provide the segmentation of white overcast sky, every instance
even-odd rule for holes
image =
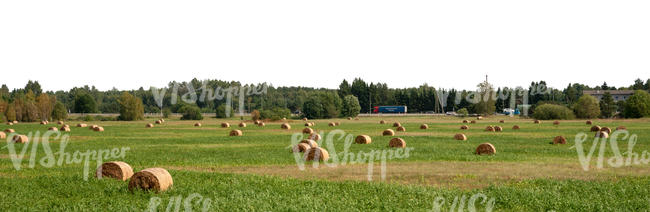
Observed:
[[[171,80],[184,81],[194,78],[205,79],[239,80],[246,83],[267,81],[277,86],[302,86],[336,88],[342,80],[361,77],[367,81],[384,82],[395,88],[416,86],[426,83],[438,87],[472,89],[488,74],[490,82],[497,86],[527,86],[532,81],[546,80],[552,87],[564,87],[571,82],[579,82],[595,86],[607,81],[609,85],[628,86],[637,78],[650,79],[650,1],[547,0],[543,1],[514,0],[510,1],[492,0],[417,1],[345,0],[313,1],[307,0],[165,1],[115,0],[109,1],[69,0],[45,1],[20,0],[0,2],[0,82],[12,88],[23,87],[28,80],[38,80],[46,90],[70,89],[75,86],[94,85],[103,90],[112,88],[125,89],[164,85]]]

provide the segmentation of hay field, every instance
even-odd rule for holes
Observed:
[[[291,137],[305,128],[303,120],[289,120],[290,130],[281,129],[282,122],[266,122],[264,128],[247,121],[247,127],[239,127],[240,120],[208,119],[200,121],[201,127],[193,126],[197,121],[168,120],[151,128],[144,127],[156,119],[133,122],[89,122],[104,127],[103,133],[75,126],[80,122],[69,121],[71,132],[60,132],[71,136],[64,152],[129,148],[120,160],[128,163],[136,172],[147,168],[158,167],[167,169],[173,178],[173,186],[164,193],[129,191],[127,182],[110,179],[83,178],[83,162],[44,167],[40,162],[48,151],[43,145],[29,146],[31,142],[12,145],[19,150],[27,147],[17,170],[5,142],[0,152],[0,211],[66,210],[89,211],[141,211],[148,208],[153,197],[163,200],[157,209],[164,212],[170,199],[179,196],[185,198],[195,194],[212,200],[209,211],[432,211],[436,197],[445,198],[442,211],[450,211],[454,199],[479,193],[494,199],[494,211],[650,211],[650,165],[646,163],[613,167],[606,164],[601,170],[597,168],[598,147],[591,159],[589,171],[583,170],[574,142],[576,135],[582,132],[590,136],[584,147],[588,152],[594,134],[584,120],[561,121],[555,126],[551,120],[534,125],[533,120],[498,116],[485,118],[474,124],[461,122],[463,118],[447,117],[362,117],[358,120],[339,119],[311,120],[316,125],[310,127],[327,139],[328,133],[337,129],[354,136],[363,134],[371,137],[372,143],[350,145],[348,153],[390,150],[389,141],[395,137],[403,138],[410,150],[408,157],[388,160],[385,166],[385,180],[381,179],[379,162],[375,160],[372,181],[368,181],[368,162],[340,164],[332,168],[324,164],[314,169],[308,161],[305,170],[300,170],[290,149]],[[641,156],[644,151],[650,151],[650,119],[632,120],[593,120],[593,124],[613,128],[622,125],[639,137],[633,151]],[[13,128],[20,134],[38,131],[42,133],[58,124],[20,123],[12,126],[2,125],[0,129]],[[474,155],[476,147],[485,141],[493,144],[497,152],[493,155]],[[395,136],[381,136],[384,129],[397,129],[391,125],[398,120],[406,132],[395,131]],[[321,142],[321,147],[343,152],[346,144],[341,140],[334,140],[332,148]],[[59,140],[51,138],[49,147],[53,153],[60,150]],[[565,136],[567,144],[550,144],[556,136]],[[488,125],[502,126],[503,132],[484,131]],[[615,155],[608,144],[603,153],[607,159]],[[241,129],[243,136],[228,136],[232,129]],[[89,164],[91,176],[98,164],[92,159]],[[466,141],[453,139],[458,132],[466,135]],[[618,145],[622,152],[627,150],[628,145],[626,140]],[[190,202],[189,206],[200,211],[202,204]],[[330,151],[330,156],[343,161],[344,154],[337,155]],[[229,128],[221,128],[223,122],[231,123]],[[327,126],[331,122],[340,122],[340,126]],[[484,211],[484,204],[476,204],[480,211]],[[429,129],[420,129],[420,124],[427,124]],[[461,125],[470,126],[467,130],[460,130]],[[513,125],[518,125],[522,129],[512,130]],[[30,158],[34,158],[35,164],[30,167]]]

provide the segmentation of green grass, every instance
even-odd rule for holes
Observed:
[[[416,183],[369,182],[352,180],[334,181],[324,178],[312,179],[227,173],[220,168],[295,166],[295,161],[288,148],[292,134],[304,128],[301,121],[293,121],[291,131],[279,131],[279,123],[268,123],[264,128],[248,125],[242,137],[227,137],[229,130],[217,127],[222,120],[202,120],[203,128],[193,127],[190,121],[170,120],[151,129],[144,128],[145,122],[94,122],[105,127],[106,132],[93,132],[85,128],[72,127],[70,142],[64,151],[69,152],[129,147],[125,158],[119,160],[129,163],[136,171],[151,167],[167,167],[174,179],[174,185],[171,190],[159,193],[129,192],[126,182],[107,179],[101,180],[91,178],[83,181],[83,164],[67,164],[47,168],[38,164],[29,169],[30,145],[20,170],[14,169],[6,148],[0,150],[0,211],[64,210],[91,211],[129,211],[146,209],[153,196],[162,200],[159,210],[164,210],[170,198],[180,196],[184,198],[194,193],[211,199],[210,211],[417,211],[432,210],[436,197],[444,197],[447,201],[443,208],[447,212],[454,198],[481,193],[495,199],[495,211],[650,211],[650,177],[641,173],[631,177],[630,173],[649,168],[648,164],[640,165],[640,169],[610,168],[614,174],[598,180],[544,178],[508,180],[496,180],[478,189],[468,189],[455,185],[439,187]],[[396,133],[413,149],[408,158],[392,160],[388,163],[465,162],[541,164],[561,164],[578,165],[578,157],[575,149],[571,149],[575,135],[580,132],[591,134],[583,121],[563,121],[560,126],[553,126],[550,121],[537,125],[530,120],[506,119],[506,124],[498,124],[495,119],[482,120],[477,124],[469,124],[470,130],[460,131],[461,119],[412,117],[405,118],[385,117],[386,120],[400,120],[407,129],[406,133]],[[335,120],[342,122],[340,127],[327,127],[328,120],[317,120],[316,131],[328,132],[334,129],[340,129],[353,135],[369,134],[373,141],[370,145],[352,145],[349,152],[387,150],[390,137],[379,136],[382,130],[392,127],[378,124],[379,118],[361,118],[361,121]],[[650,151],[650,119],[624,121],[596,120],[595,124],[612,127],[624,125],[639,138],[634,152]],[[490,142],[498,149],[495,156],[478,156],[473,154],[474,148],[482,142]],[[10,127],[22,134],[39,130],[43,132],[49,127],[32,123],[21,123]],[[569,141],[568,145],[549,145],[556,135],[566,136]],[[483,132],[486,125],[499,125],[504,127],[504,132]],[[468,135],[469,141],[456,141],[451,138],[459,131]],[[342,152],[344,144],[342,140],[334,141],[334,149]],[[35,155],[39,160],[46,154],[40,145]],[[58,151],[59,143],[56,139],[49,144],[54,152]],[[429,130],[418,129],[420,123],[428,123]],[[511,131],[512,124],[522,126],[521,130]],[[192,205],[196,211],[202,207],[196,201]],[[626,149],[627,142],[618,144],[621,149]],[[234,129],[239,121],[229,120]],[[30,144],[15,144],[18,149]],[[97,165],[90,161],[91,170]],[[608,147],[607,156],[613,155]]]

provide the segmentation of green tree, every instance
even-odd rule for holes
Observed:
[[[5,116],[8,122],[9,121],[15,121],[17,120],[16,115],[15,104],[13,103],[11,103],[7,105],[7,109],[5,111]]]
[[[478,91],[478,95],[479,101],[475,104],[473,106],[475,113],[486,115],[490,115],[495,113],[496,107],[496,99],[491,95],[494,91],[494,89],[492,85],[487,82],[483,82],[477,85]]]
[[[355,117],[360,113],[361,107],[359,103],[358,98],[352,95],[348,95],[343,98],[343,105],[341,115],[344,117]]]
[[[63,103],[57,101],[54,106],[51,116],[53,120],[63,120],[67,119],[68,113]]]
[[[641,90],[637,90],[634,94],[627,99],[625,103],[624,116],[626,118],[639,118],[643,117],[650,116],[650,95],[645,91]]]
[[[120,113],[119,120],[129,121],[138,120],[144,120],[144,107],[142,103],[142,100],[138,98],[127,92],[123,92],[118,102],[120,105]]]
[[[216,117],[219,118],[229,118],[234,114],[232,114],[233,112],[231,108],[230,113],[226,113],[226,104],[220,104],[216,109]]]
[[[201,111],[199,107],[194,105],[187,105],[180,109],[180,111],[183,115],[182,114],[181,120],[202,120],[203,118]]]
[[[304,103],[302,113],[303,111],[303,116],[310,119],[315,119],[322,118],[324,113],[323,105],[322,104],[319,98],[315,96],[312,96],[307,99]]]
[[[613,98],[609,92],[605,92],[599,104],[601,113],[600,116],[604,118],[611,118],[614,114],[616,112],[617,106]]]
[[[75,98],[74,105],[74,111],[78,113],[93,113],[97,112],[97,108],[95,99],[89,94],[87,93],[78,93]]]
[[[467,115],[469,114],[467,109],[466,108],[462,108],[457,111],[456,112],[456,113],[461,115],[463,117],[469,116]]]
[[[342,109],[342,101],[341,99],[336,92],[325,92],[320,94],[320,101],[322,105],[324,112],[323,110],[322,118],[334,118],[339,117],[340,113]]]
[[[594,118],[598,117],[601,113],[599,103],[597,99],[590,95],[586,94],[582,96],[581,96],[576,103],[575,102],[574,109],[575,115],[579,118]]]

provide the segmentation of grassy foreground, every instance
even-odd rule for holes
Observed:
[[[338,129],[350,136],[366,134],[372,137],[373,143],[365,145],[353,144],[346,151],[344,139],[334,139],[333,146],[321,145],[340,154],[331,156],[345,162],[343,153],[352,153],[391,150],[387,146],[391,137],[381,135],[382,130],[392,128],[390,122],[399,121],[406,127],[407,132],[397,132],[396,136],[404,139],[411,150],[406,158],[387,160],[385,180],[381,180],[379,161],[375,161],[372,181],[368,181],[368,162],[340,163],[332,167],[322,164],[316,169],[309,162],[304,170],[300,170],[288,148],[293,134],[298,133],[304,128],[302,121],[290,121],[292,130],[281,130],[278,122],[268,122],[265,127],[254,126],[249,122],[246,128],[237,127],[238,120],[203,119],[203,127],[192,127],[193,121],[169,120],[152,128],[143,127],[152,120],[137,122],[95,122],[106,129],[103,133],[73,126],[69,141],[63,152],[67,153],[121,149],[127,148],[123,158],[106,158],[127,162],[137,171],[145,168],[162,167],[168,169],[174,180],[173,188],[162,193],[129,192],[126,182],[109,179],[96,179],[91,176],[98,161],[89,160],[90,177],[84,181],[84,163],[74,161],[48,166],[40,162],[47,156],[48,148],[41,144],[32,149],[34,142],[12,145],[18,154],[25,149],[21,162],[13,163],[9,146],[0,149],[0,211],[62,210],[91,211],[131,211],[148,209],[152,202],[158,211],[192,208],[196,210],[223,211],[366,211],[419,211],[432,210],[438,204],[442,211],[469,207],[460,200],[479,194],[494,201],[494,211],[650,211],[650,171],[648,163],[613,166],[606,164],[598,170],[596,158],[589,161],[590,167],[586,172],[582,167],[574,142],[576,135],[582,132],[591,137],[584,145],[588,152],[593,135],[583,121],[563,121],[555,127],[550,120],[537,125],[526,119],[495,117],[469,124],[470,130],[460,130],[462,119],[446,117],[361,117],[360,120],[317,120],[313,129],[327,137],[331,131]],[[638,138],[633,150],[643,160],[643,151],[650,151],[650,119],[634,120],[594,120],[594,124],[614,128],[623,125]],[[12,128],[22,135],[38,131],[42,133],[54,124],[19,123],[13,126],[3,125],[0,129]],[[486,142],[493,143],[498,153],[492,156],[479,156],[472,153],[477,145]],[[49,148],[53,152],[60,152],[60,139],[50,139]],[[562,145],[548,144],[558,135],[566,137],[569,143]],[[484,132],[486,125],[504,126],[504,132]],[[244,135],[240,137],[228,137],[230,129],[243,129]],[[608,144],[603,153],[607,160],[616,154]],[[467,141],[452,140],[455,133],[465,133]],[[624,152],[628,146],[627,140],[619,139],[618,147]],[[476,200],[477,211],[484,211],[486,204]],[[229,121],[231,128],[219,128],[218,123]],[[329,121],[342,122],[336,127],[326,126]],[[418,128],[423,122],[430,126],[426,131]],[[517,131],[510,129],[515,124],[522,127]],[[378,124],[383,118],[388,124]],[[505,119],[505,123],[498,123],[498,119]]]

